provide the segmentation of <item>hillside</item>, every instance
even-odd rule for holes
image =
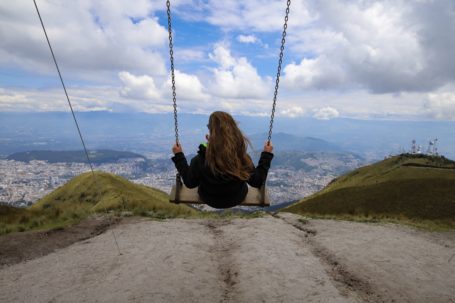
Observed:
[[[19,209],[6,206],[0,206],[0,234],[16,231],[22,231],[30,229],[62,226],[76,222],[95,212],[106,212],[110,211],[131,213],[137,215],[144,215],[159,218],[185,217],[196,215],[197,211],[185,205],[177,205],[169,203],[167,194],[159,190],[142,185],[135,184],[121,177],[112,174],[101,172],[96,172],[95,177],[90,173],[81,174],[55,190],[41,199],[33,205],[24,209]]]
[[[68,162],[73,162],[86,163],[87,159],[84,151],[63,151],[41,150],[35,150],[33,151],[19,152],[11,154],[6,158],[9,160],[28,162],[32,160],[37,160],[48,161],[49,163]],[[89,156],[92,162],[98,164],[116,162],[121,159],[141,158],[145,160],[145,157],[139,154],[125,151],[105,150],[93,150],[89,152]]]
[[[455,162],[442,157],[437,157],[421,155],[402,154],[355,170],[332,181],[329,185],[319,192],[300,201],[284,210],[290,212],[301,214],[343,216],[401,219],[415,221],[429,220],[438,224],[455,227]]]

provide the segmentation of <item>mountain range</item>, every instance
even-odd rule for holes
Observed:
[[[50,163],[66,162],[69,163],[73,162],[78,163],[87,163],[87,157],[84,151],[81,150],[77,151],[62,151],[40,150],[36,150],[34,151],[18,152],[10,155],[5,159],[25,162],[29,162],[33,160],[37,160],[46,161]],[[90,150],[88,155],[92,163],[96,164],[117,162],[117,161],[122,159],[141,158],[145,160],[144,156],[139,154],[125,151],[103,150]]]
[[[413,138],[426,151],[429,140],[439,138],[438,145],[440,153],[450,158],[455,158],[455,121],[405,121],[383,120],[366,120],[339,118],[328,120],[321,120],[305,117],[290,118],[278,115],[275,119],[272,141],[278,140],[274,134],[283,133],[302,138],[315,138],[327,141],[343,150],[359,154],[370,159],[380,159],[390,154],[399,154],[403,149],[410,150]],[[168,153],[175,139],[174,134],[173,115],[166,114],[92,112],[76,112],[82,133],[89,149],[111,149],[136,152],[159,152]],[[62,112],[28,113],[19,113],[1,112],[0,117],[0,155],[4,156],[16,152],[41,149],[58,150],[63,147],[67,150],[77,150],[81,147],[75,126],[70,113]],[[196,147],[205,138],[208,115],[196,114],[179,114],[179,128],[182,145],[187,148]],[[269,128],[269,118],[256,116],[234,116],[245,134],[251,137],[258,137],[261,146],[268,136],[261,137]],[[282,143],[287,144],[285,139]]]

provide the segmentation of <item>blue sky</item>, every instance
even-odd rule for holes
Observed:
[[[455,120],[455,61],[452,56],[455,45],[455,5],[453,0],[423,1],[324,0],[294,0],[292,3],[277,111],[277,116],[309,116],[324,120],[342,117],[365,119]],[[169,66],[165,1],[145,0],[130,1],[122,0],[86,0],[64,1],[37,0],[72,100],[78,111],[168,112],[172,110],[169,81]],[[214,110],[225,110],[235,114],[268,115],[270,111],[286,1],[275,0],[223,1],[175,0],[172,4],[178,103],[180,112],[209,113]],[[66,111],[67,107],[32,1],[19,0],[14,2],[0,1],[0,111]]]

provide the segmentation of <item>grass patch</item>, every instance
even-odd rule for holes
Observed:
[[[169,198],[166,193],[146,186],[135,184],[119,176],[101,172],[96,172],[94,177],[91,173],[81,174],[55,190],[41,199],[33,205],[27,208],[15,208],[0,204],[0,235],[15,232],[20,232],[32,230],[59,228],[77,223],[95,213],[112,213],[117,216],[125,212],[129,212],[133,215],[145,216],[160,219],[175,218],[198,217],[200,212],[185,205],[177,205],[169,203]]]
[[[15,232],[22,232],[30,230],[39,230],[59,228],[75,224],[95,213],[108,213],[115,216],[141,216],[153,219],[160,220],[175,218],[208,218],[212,219],[255,218],[263,216],[263,212],[244,212],[229,210],[218,212],[202,212],[183,204],[176,204],[170,203],[168,194],[159,190],[142,185],[135,184],[119,176],[102,172],[96,172],[95,177],[90,173],[79,175],[41,199],[33,205],[27,208],[16,208],[0,204],[0,235]]]
[[[336,179],[319,192],[283,209],[285,211],[307,216],[350,220],[368,222],[385,222],[405,224],[429,230],[442,230],[455,229],[455,162],[441,157],[405,154],[384,160],[374,164],[360,168]]]
[[[0,208],[0,217],[1,221],[0,226],[0,235],[16,232],[23,232],[31,230],[43,230],[59,228],[79,223],[83,219],[89,216],[91,212],[84,209],[74,209],[63,212],[50,206],[43,210],[38,210],[27,208],[16,208],[2,205]]]

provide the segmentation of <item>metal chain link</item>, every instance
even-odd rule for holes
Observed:
[[[271,139],[274,120],[276,106],[276,102],[278,93],[282,64],[284,54],[284,50],[287,26],[289,15],[291,0],[287,0],[287,4],[285,17],[285,21],[283,27],[282,37],[279,57],[277,73],[273,101],[268,137],[267,141],[270,142]],[[173,98],[174,120],[175,129],[175,133],[176,143],[179,144],[178,128],[177,109],[176,98],[175,75],[174,68],[173,47],[172,32],[171,17],[170,4],[170,0],[166,1],[167,8],[168,24],[169,43],[169,47],[171,70],[172,92]]]
[[[167,10],[168,24],[169,44],[170,62],[171,72],[172,90],[173,102],[174,120],[175,136],[176,144],[179,144],[178,126],[177,111],[176,95],[175,78],[174,66],[173,49],[172,28],[171,21],[170,0],[166,0]]]
[[[285,17],[285,21],[283,27],[282,37],[278,65],[274,95],[273,100],[272,112],[271,113],[270,123],[267,142],[269,143],[271,141],[273,125],[275,113],[276,103],[279,86],[279,82],[281,73],[281,69],[284,51],[285,42],[287,26],[289,15],[291,0],[287,0],[287,5]]]

